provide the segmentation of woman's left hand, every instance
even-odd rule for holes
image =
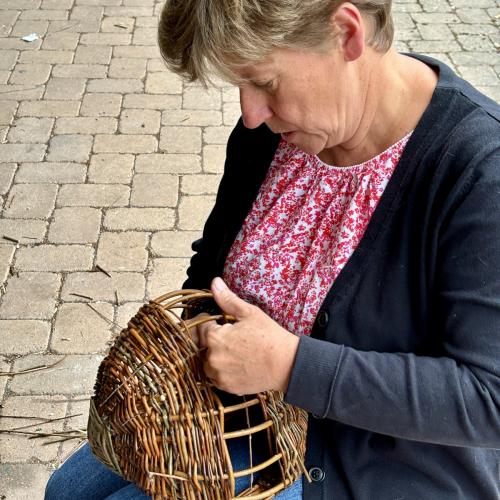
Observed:
[[[199,346],[207,349],[204,355],[204,371],[218,389],[239,395],[250,394],[271,390],[286,392],[299,341],[298,337],[283,328],[259,308],[248,303],[240,298],[227,287],[221,278],[215,278],[212,282],[212,291],[216,302],[225,313],[234,316],[237,321],[233,324],[218,325],[214,320],[198,326]]]

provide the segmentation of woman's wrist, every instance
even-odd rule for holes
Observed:
[[[278,359],[271,360],[272,366],[274,366],[276,371],[274,376],[275,384],[273,389],[281,392],[286,393],[293,368],[299,343],[299,337],[287,331],[287,335],[283,337],[284,341],[280,347]]]

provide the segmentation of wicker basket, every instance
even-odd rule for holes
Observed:
[[[256,500],[269,498],[292,483],[303,473],[309,478],[303,463],[307,422],[307,413],[284,402],[282,393],[268,392],[249,397],[233,397],[237,400],[226,406],[221,395],[205,377],[199,355],[200,351],[189,335],[186,323],[182,318],[192,318],[210,302],[214,314],[195,320],[196,324],[213,319],[221,323],[234,320],[219,312],[209,291],[183,290],[165,295],[143,306],[122,332],[99,368],[95,388],[95,394],[91,401],[88,428],[88,438],[93,453],[104,463],[124,478],[135,483],[154,499],[235,499],[235,478],[245,476],[250,478],[250,487],[237,496]],[[249,440],[249,467],[238,472],[233,469],[227,441],[242,436]],[[252,443],[264,443],[266,458],[254,464],[252,457]],[[260,478],[254,480],[256,472]]]

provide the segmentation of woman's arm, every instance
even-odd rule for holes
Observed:
[[[221,275],[225,258],[236,235],[250,209],[273,158],[280,136],[272,133],[265,124],[253,130],[245,128],[240,118],[228,141],[224,171],[219,187],[215,204],[205,224],[202,238],[193,243],[192,248],[195,253],[191,260],[187,273],[188,277],[182,288],[209,288],[211,280],[217,275]]]
[[[287,401],[323,418],[330,418],[349,425],[410,440],[461,446],[500,447],[500,151],[483,162],[480,173],[475,172],[468,181],[461,201],[447,221],[440,235],[439,259],[436,266],[436,308],[439,312],[437,330],[442,332],[443,357],[435,358],[403,353],[366,352],[307,337],[301,337],[286,397]]]

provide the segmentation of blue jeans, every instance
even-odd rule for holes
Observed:
[[[102,463],[91,453],[89,445],[87,443],[80,448],[63,463],[50,477],[46,487],[45,500],[146,500],[150,498],[134,484],[123,479]],[[228,443],[233,465],[235,470],[240,470],[248,466],[248,453],[244,443],[229,439]],[[275,496],[275,500],[297,500],[302,499],[302,482],[300,477],[296,482]],[[241,492],[249,486],[249,477],[236,478],[236,493]]]

